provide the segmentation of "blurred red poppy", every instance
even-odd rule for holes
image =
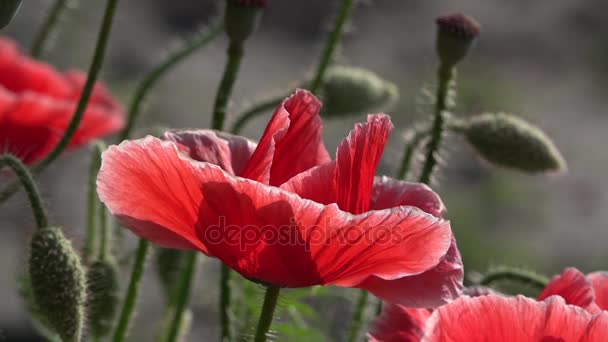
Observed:
[[[14,154],[29,165],[42,159],[52,150],[63,135],[72,118],[87,76],[79,71],[58,72],[50,65],[36,61],[21,53],[14,42],[6,38],[0,38],[0,152]],[[84,144],[93,139],[107,135],[117,131],[124,125],[124,112],[120,104],[114,99],[103,85],[98,84],[95,88],[81,124],[68,147],[76,147]]]
[[[608,310],[608,273],[604,272],[595,272],[591,273],[586,276],[575,268],[567,268],[559,275],[554,276],[539,296],[538,300],[543,300],[553,295],[559,295],[569,304],[581,307],[592,313],[597,313],[603,310]]]
[[[263,283],[289,287],[335,284],[340,286],[368,288],[388,301],[411,302],[434,303],[443,302],[460,288],[462,266],[448,222],[438,217],[445,210],[439,198],[427,186],[374,177],[375,172],[392,127],[390,120],[386,115],[371,115],[365,124],[358,124],[338,149],[336,161],[331,161],[322,140],[322,125],[318,114],[322,105],[311,93],[301,90],[283,102],[275,112],[258,145],[244,138],[207,130],[167,132],[162,139],[149,137],[110,147],[104,155],[98,182],[100,198],[124,225],[140,236],[165,247],[198,250],[218,258],[247,278]],[[418,277],[429,279],[429,287],[438,286],[438,291],[409,292],[420,288],[401,280]],[[402,291],[376,291],[368,282],[378,283],[378,289],[390,281],[396,286],[403,284]]]

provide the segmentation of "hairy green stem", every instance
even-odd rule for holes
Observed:
[[[429,132],[427,131],[415,131],[413,136],[406,144],[402,161],[399,171],[397,175],[397,179],[405,180],[411,168],[415,153],[419,146],[422,141],[428,136]]]
[[[215,100],[212,122],[212,129],[218,130],[222,130],[224,124],[227,108],[240,67],[243,55],[243,46],[240,44],[231,43],[228,49],[228,56],[222,79],[219,86]]]
[[[188,252],[189,254],[187,257],[185,267],[179,280],[178,286],[174,292],[176,296],[172,301],[175,308],[173,319],[169,328],[167,342],[175,342],[179,336],[185,309],[186,309],[190,296],[191,290],[193,286],[193,281],[196,269],[198,252]]]
[[[162,77],[176,66],[201,48],[205,46],[223,31],[223,24],[217,23],[207,30],[188,41],[180,48],[176,50],[146,76],[139,85],[131,102],[128,115],[127,124],[119,135],[119,141],[127,139],[131,134],[141,111],[142,104],[151,90]]]
[[[145,264],[149,248],[149,241],[140,238],[136,253],[136,258],[133,267],[127,291],[113,338],[113,342],[121,342],[125,340],[130,323],[135,307],[139,292],[141,280],[144,272]]]
[[[100,238],[99,249],[99,260],[108,260],[111,252],[110,247],[111,249],[112,230],[110,226],[111,219],[108,216],[109,214],[104,204],[100,204],[99,211],[99,233]]]
[[[0,170],[5,167],[10,167],[14,172],[25,189],[31,205],[38,229],[44,228],[48,226],[48,220],[41,196],[31,174],[21,160],[10,154],[5,154],[0,156]]]
[[[356,341],[360,331],[363,321],[363,317],[365,309],[366,308],[369,295],[369,292],[365,290],[361,290],[359,296],[353,315],[351,322],[352,322],[351,328],[349,334],[347,341],[352,342]]]
[[[263,342],[267,341],[267,334],[272,322],[280,291],[280,287],[273,286],[269,286],[266,290],[264,301],[258,324],[254,340],[254,342]]]
[[[47,48],[47,43],[49,42],[49,38],[52,37],[58,26],[64,13],[68,9],[69,5],[72,0],[57,0],[54,5],[50,8],[49,13],[45,21],[41,27],[35,39],[30,52],[32,57],[38,59]]]
[[[334,27],[327,40],[312,83],[310,90],[314,93],[318,92],[323,81],[326,71],[334,56],[335,51],[339,44],[346,24],[352,13],[354,8],[355,0],[343,0],[337,19],[336,19]]]
[[[101,165],[101,154],[105,148],[105,144],[99,141],[94,143],[92,157],[89,169],[88,181],[87,210],[87,231],[84,249],[83,260],[85,264],[88,264],[91,260],[96,249],[99,217],[98,214],[100,203],[97,197],[96,184],[97,175]]]
[[[550,280],[544,276],[528,271],[515,268],[505,267],[500,267],[502,268],[490,271],[484,275],[480,282],[480,285],[489,286],[494,282],[507,280],[527,284],[539,289],[544,289]]]
[[[222,339],[231,337],[230,315],[229,311],[231,298],[230,277],[230,268],[226,264],[222,263],[220,271],[220,308],[221,312],[220,313],[221,317],[220,318],[221,322],[226,322],[226,324],[221,324],[221,333]]]
[[[269,110],[271,110],[278,106],[286,96],[282,96],[278,97],[274,97],[256,104],[249,109],[245,111],[239,115],[237,120],[232,127],[231,133],[235,134],[239,134],[245,125],[251,120],[264,113]]]
[[[435,103],[434,121],[431,131],[431,138],[427,147],[425,162],[419,180],[422,183],[429,184],[438,162],[438,155],[445,128],[446,114],[445,112],[447,108],[449,89],[454,73],[453,68],[440,65],[438,72],[438,84]]]

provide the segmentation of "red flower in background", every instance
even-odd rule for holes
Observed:
[[[293,287],[334,284],[338,286],[375,288],[367,283],[402,285],[402,291],[374,291],[388,301],[436,303],[443,302],[460,288],[462,266],[448,222],[438,217],[444,209],[440,199],[426,186],[375,177],[376,168],[392,127],[390,120],[386,115],[370,115],[366,124],[358,124],[338,149],[336,161],[331,161],[322,140],[322,125],[318,114],[322,105],[310,92],[300,90],[276,109],[258,145],[244,138],[207,130],[167,132],[162,140],[150,137],[110,147],[104,155],[98,181],[100,198],[124,225],[140,236],[165,247],[199,250],[222,261],[249,279],[280,286]],[[402,279],[428,278],[429,287],[438,286],[433,294]]]
[[[475,291],[472,296],[489,297],[485,299],[464,297],[437,310],[411,308],[393,304],[387,306],[377,321],[369,337],[371,342],[409,342],[432,341],[460,342],[471,341],[520,341],[524,342],[581,341],[605,341],[608,334],[608,313],[601,310],[608,310],[608,274],[604,272],[595,272],[586,276],[574,268],[567,268],[561,274],[554,277],[538,297],[538,302],[523,297],[507,298],[491,291]],[[545,327],[545,323],[558,325]]]
[[[71,120],[87,76],[79,71],[69,71],[61,74],[48,64],[36,61],[22,54],[14,42],[5,38],[0,38],[0,151],[12,153],[29,165],[44,158],[57,144]],[[93,139],[113,133],[120,129],[124,123],[123,109],[119,103],[115,101],[104,86],[99,84],[95,88],[81,124],[71,142],[70,147],[80,146]]]

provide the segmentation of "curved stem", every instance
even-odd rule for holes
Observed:
[[[38,59],[40,56],[47,49],[46,43],[48,43],[50,37],[53,35],[62,16],[68,8],[71,0],[57,0],[53,6],[50,10],[48,15],[45,21],[41,27],[35,39],[31,49],[30,53],[33,58]]]
[[[69,125],[61,139],[50,154],[45,157],[34,169],[36,171],[41,171],[53,162],[66,148],[76,132],[82,120],[103,63],[107,46],[111,31],[114,15],[116,11],[118,0],[108,0],[101,26],[93,58],[83,90],[72,119]]]
[[[255,336],[254,342],[263,342],[267,341],[267,334],[271,325],[273,318],[280,291],[280,287],[268,286],[266,291],[263,305],[259,320],[258,325]]]
[[[422,183],[429,184],[438,161],[437,155],[439,151],[444,131],[445,120],[447,105],[448,93],[454,72],[453,68],[440,65],[438,72],[438,86],[437,91],[433,126],[431,132],[431,139],[427,147],[426,158],[419,181]]]
[[[410,170],[414,155],[420,144],[428,135],[430,133],[427,131],[415,131],[413,137],[407,142],[402,161],[397,177],[397,179],[405,180]]]
[[[540,289],[544,289],[548,283],[549,279],[541,275],[528,271],[515,268],[505,267],[501,267],[501,268],[491,271],[484,275],[480,282],[480,285],[488,286],[497,281],[509,280],[518,282],[530,285]]]
[[[333,31],[330,34],[327,40],[311,86],[311,92],[316,93],[319,89],[322,83],[327,69],[333,58],[336,49],[341,39],[346,22],[351,15],[354,8],[355,0],[343,0]]]
[[[32,176],[25,165],[15,156],[8,154],[0,155],[0,170],[6,166],[11,168],[15,173],[24,187],[26,191],[31,205],[38,229],[44,228],[48,226],[48,218],[40,194]]]
[[[254,106],[240,114],[237,120],[232,127],[231,133],[235,134],[239,134],[245,125],[251,120],[264,113],[269,110],[271,110],[278,106],[283,100],[287,96],[282,96],[278,97],[274,97],[254,105]]]
[[[125,299],[121,311],[118,323],[113,338],[113,342],[120,342],[124,341],[126,336],[138,296],[141,281],[144,271],[144,267],[149,247],[149,241],[140,238],[137,249],[136,257],[132,271]]]
[[[215,101],[212,122],[212,129],[218,130],[222,130],[226,114],[228,102],[231,96],[236,78],[240,68],[243,54],[243,46],[235,43],[230,43],[228,50],[228,57],[222,79],[219,86]]]
[[[167,340],[169,342],[175,342],[179,336],[182,325],[182,320],[190,295],[196,268],[198,252],[188,252],[191,254],[187,256],[186,264],[179,280],[178,286],[174,293],[178,296],[171,301],[174,303],[175,309],[173,319],[170,326]]]
[[[220,312],[221,316],[220,318],[222,323],[221,326],[221,332],[222,340],[229,339],[231,335],[230,316],[229,310],[230,306],[231,297],[230,278],[230,268],[226,264],[222,263],[220,271]]]
[[[204,32],[187,42],[181,47],[168,56],[165,61],[160,64],[145,77],[143,81],[139,84],[129,108],[129,112],[126,126],[119,135],[119,141],[127,139],[131,134],[139,115],[143,103],[147,95],[154,86],[167,72],[171,70],[177,65],[188,57],[211,41],[223,31],[223,24],[219,23],[213,25],[210,29]]]
[[[97,240],[98,217],[97,214],[100,204],[97,197],[96,186],[96,181],[98,172],[101,166],[101,154],[105,148],[105,143],[98,141],[94,145],[88,178],[87,221],[87,233],[85,242],[83,259],[85,264],[89,262],[95,252]]]
[[[111,248],[112,230],[110,226],[111,221],[108,216],[109,214],[104,204],[100,204],[99,219],[100,235],[99,254],[99,260],[107,260],[111,252]]]
[[[362,290],[360,292],[359,299],[355,308],[352,319],[352,324],[347,341],[352,342],[356,341],[362,324],[364,311],[367,304],[368,299],[369,295],[368,291]]]

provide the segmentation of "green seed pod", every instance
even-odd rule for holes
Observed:
[[[475,39],[480,34],[480,25],[473,19],[461,14],[453,14],[440,17],[436,19],[438,30],[436,44],[437,52],[441,62],[446,67],[451,68],[463,59],[468,53]]]
[[[22,0],[0,0],[0,29],[6,27],[11,21],[17,12],[21,4]]]
[[[259,23],[263,9],[266,7],[266,0],[227,0],[227,5],[224,18],[225,24],[225,30],[232,43],[240,46],[248,39],[250,35],[254,33]]]
[[[32,237],[29,266],[31,285],[36,305],[40,313],[59,336],[66,342],[80,341],[84,319],[84,306],[86,295],[85,275],[79,257],[73,249],[70,241],[66,239],[60,229],[55,227],[50,227],[37,230]]]
[[[164,248],[157,248],[156,257],[156,268],[159,279],[167,300],[170,300],[174,289],[176,285],[176,280],[184,267],[185,253],[179,250]]]
[[[88,293],[87,304],[88,319],[93,336],[98,337],[106,336],[111,330],[120,298],[119,293],[118,270],[116,264],[108,261],[95,261],[89,268],[87,272]]]
[[[381,78],[376,74],[366,69],[343,66],[333,66],[327,72],[322,85],[320,93],[324,103],[324,115],[328,117],[336,117],[351,114],[357,114],[385,110],[396,102],[399,96],[397,85]]]
[[[565,171],[567,167],[562,155],[548,136],[538,128],[520,118],[502,113],[486,113],[469,119],[461,129],[468,141],[483,158],[497,165],[531,173],[557,171]]]

